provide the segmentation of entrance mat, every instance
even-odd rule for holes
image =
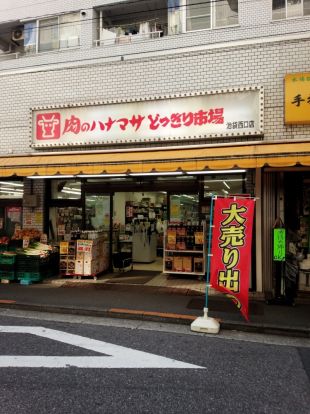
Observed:
[[[239,312],[236,306],[229,299],[225,300],[221,299],[216,301],[209,297],[209,311],[230,312],[235,312],[233,311]],[[202,310],[205,305],[205,298],[193,298],[188,302],[187,307],[189,309]],[[264,311],[263,304],[257,303],[253,303],[249,302],[249,313],[253,315],[263,315]]]
[[[138,277],[154,277],[160,275],[161,273],[160,271],[140,270],[136,270],[135,269],[125,272],[114,273],[113,276],[112,280],[115,278],[119,278],[119,277],[123,278]]]

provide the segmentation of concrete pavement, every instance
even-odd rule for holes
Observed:
[[[205,302],[204,294],[188,289],[126,284],[105,283],[89,283],[84,280],[82,284],[72,280],[57,284],[52,281],[24,286],[17,283],[0,284],[0,307],[61,313],[136,319],[189,324],[199,316],[203,316],[203,309]],[[263,300],[250,300],[250,322],[245,321],[233,303],[228,299],[219,295],[209,296],[209,316],[220,319],[221,329],[229,329],[256,332],[280,334],[284,335],[310,337],[310,305],[309,300],[297,301],[295,306],[269,305]]]

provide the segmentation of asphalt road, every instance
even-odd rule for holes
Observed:
[[[127,413],[240,413],[308,413],[310,404],[310,340],[226,332],[216,336],[191,333],[188,327],[182,326],[59,315],[53,315],[0,310],[0,414],[101,413],[113,414]],[[64,364],[65,368],[46,368],[50,364]],[[102,368],[86,368],[90,364],[96,364]],[[148,364],[156,368],[142,368]],[[104,366],[111,364],[110,369]],[[30,367],[38,363],[36,368]],[[131,364],[131,368],[123,367]]]

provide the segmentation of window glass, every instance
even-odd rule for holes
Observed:
[[[206,29],[211,27],[211,4],[210,0],[205,0],[201,1],[197,0],[188,0],[186,11],[187,15],[187,31],[196,30]]]
[[[303,16],[302,0],[287,0],[287,16],[288,18],[293,17]]]
[[[170,197],[170,222],[179,223],[183,222],[184,223],[199,224],[199,199],[198,194],[171,194]]]
[[[273,20],[281,19],[297,17],[305,15],[310,15],[310,0],[273,0],[272,4],[273,10]]]
[[[15,181],[0,181],[0,198],[3,199],[10,199],[23,198],[24,186],[23,182]]]
[[[220,27],[237,24],[238,22],[238,0],[224,0],[216,2],[215,1],[214,8],[214,16],[215,14],[214,22],[214,26],[216,27]]]
[[[59,34],[58,21],[58,17],[55,18],[47,19],[39,21],[39,52],[53,50],[59,48]]]
[[[52,180],[51,183],[51,195],[52,199],[80,199],[81,197],[81,183],[80,181],[61,179],[59,180]]]
[[[108,195],[86,194],[85,201],[85,226],[87,230],[109,230],[110,224],[110,196]]]
[[[36,52],[36,22],[29,22],[24,25],[24,51],[27,53],[32,53]]]
[[[60,48],[79,46],[80,40],[80,21],[78,13],[68,14],[59,16],[59,30]]]
[[[245,177],[241,174],[232,174],[228,175],[222,175],[206,176],[204,179],[204,197],[210,197],[213,195],[219,195],[223,196],[241,194],[244,192],[244,185]]]

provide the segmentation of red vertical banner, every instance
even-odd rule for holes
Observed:
[[[251,265],[251,252],[252,234],[255,200],[250,198],[242,198],[233,197],[229,198],[216,198],[214,201],[213,225],[210,270],[210,282],[212,287],[230,297],[246,319],[249,320],[248,313],[248,297],[249,281]]]

